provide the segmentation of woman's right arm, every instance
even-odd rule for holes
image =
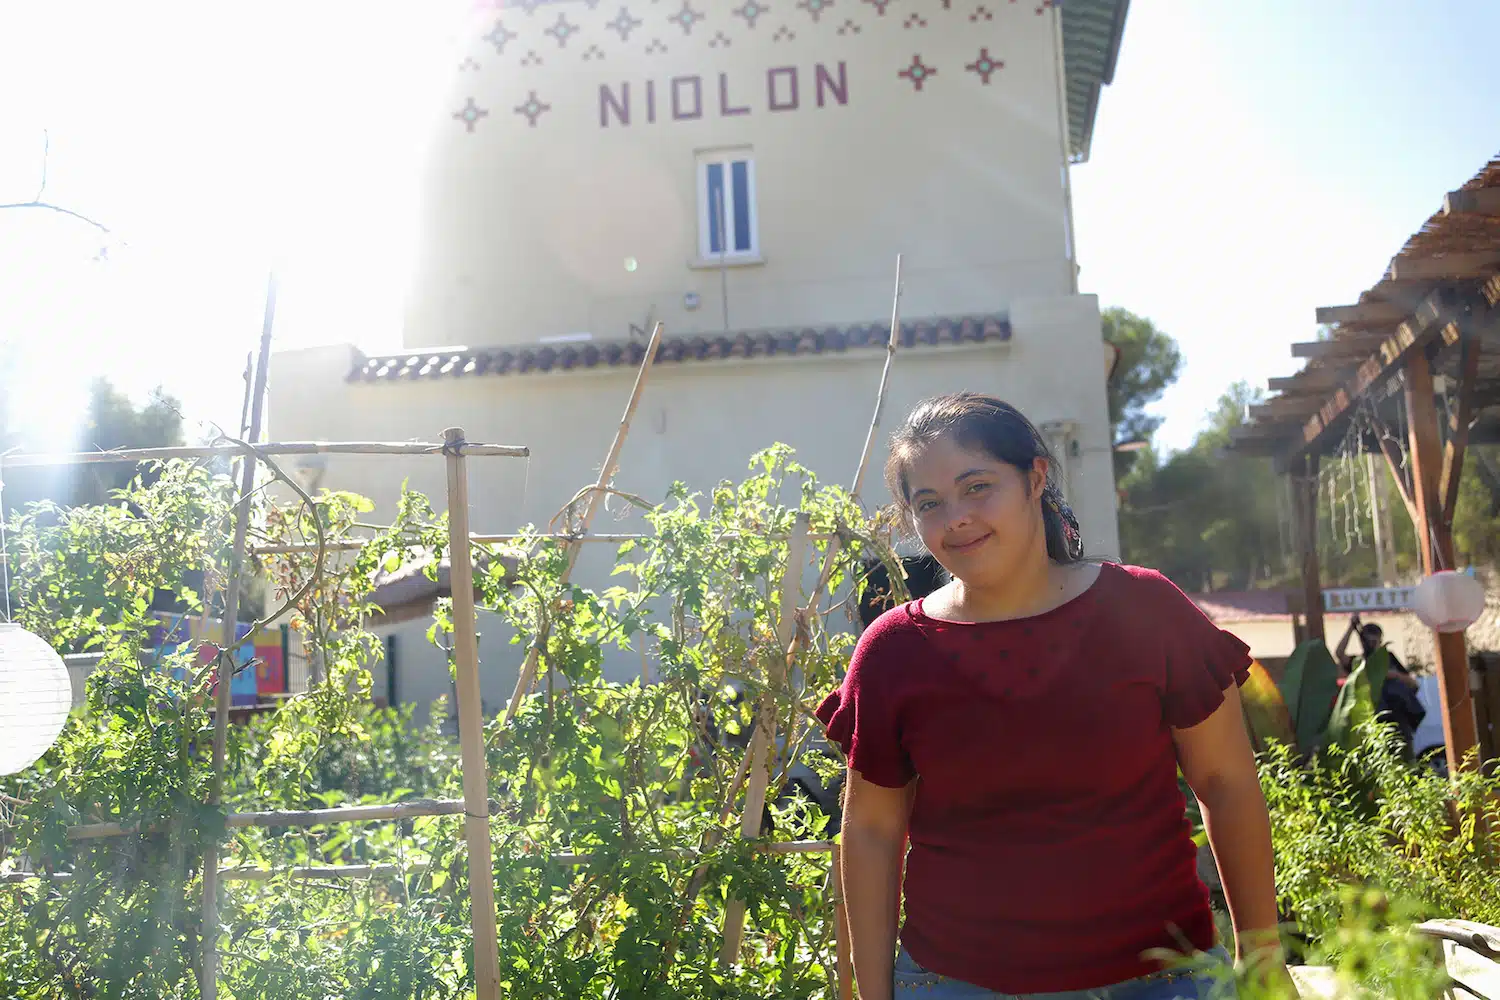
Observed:
[[[849,768],[841,832],[841,878],[848,917],[852,958],[858,994],[862,1000],[889,1000],[893,994],[893,972],[899,912],[900,886],[910,808],[916,784],[915,779],[903,788],[890,788],[864,780],[858,771]]]

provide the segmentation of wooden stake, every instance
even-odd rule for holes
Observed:
[[[586,534],[595,512],[602,503],[608,485],[617,469],[622,449],[662,337],[663,324],[659,321],[654,327],[630,397],[604,462],[601,466],[593,489],[588,492],[579,524],[579,535]],[[545,619],[529,648],[515,688],[502,721],[502,729],[508,727],[535,682],[540,657],[550,635],[550,622]],[[575,537],[568,545],[567,562],[558,582],[564,587],[569,580],[580,550],[579,540]]]
[[[835,925],[836,974],[839,1000],[854,1000],[854,981],[848,916],[842,889],[841,850],[836,843],[832,849],[832,858],[830,884],[832,889]]]
[[[896,277],[886,355],[871,421],[852,483],[850,494],[858,500],[874,447],[894,358],[900,339],[900,305],[902,294],[902,256],[898,253],[896,263]],[[827,548],[822,569],[806,608],[815,607],[829,583],[842,546],[842,539],[835,538]]]
[[[499,970],[492,846],[490,836],[487,771],[477,663],[477,646],[472,561],[469,539],[469,506],[463,430],[451,427],[444,432],[447,460],[447,493],[450,550],[449,555],[459,728],[474,951],[476,1000],[499,1000]]]
[[[741,824],[741,835],[746,839],[758,838],[770,779],[770,756],[776,733],[776,696],[785,681],[789,661],[795,652],[801,579],[806,563],[807,534],[811,519],[807,513],[799,511],[788,547],[787,561],[780,588],[780,610],[777,626],[777,645],[768,662],[768,684],[757,709],[756,726],[746,755],[750,761],[749,778]],[[744,929],[745,905],[741,899],[731,899],[727,904],[720,964],[725,967],[732,965],[739,951]]]
[[[864,478],[879,426],[892,365],[900,338],[900,304],[902,292],[902,255],[898,254],[896,260],[895,290],[893,296],[891,319],[886,355],[871,421],[850,492],[855,498],[860,495]]]
[[[244,455],[243,451],[237,444],[111,450],[96,452],[53,454],[23,454],[7,457],[6,464],[18,467],[35,467],[195,459]],[[423,442],[281,442],[258,445],[258,451],[270,456],[326,454],[371,455],[436,455],[442,452],[442,445]],[[524,446],[488,444],[471,444],[465,450],[470,455],[526,458],[530,450]]]
[[[202,889],[200,997],[204,1000],[217,1000],[218,918],[217,907],[219,843],[214,840],[206,846],[202,874]],[[234,671],[233,657],[221,654],[218,663],[209,805],[217,806],[221,798],[226,753],[231,684]],[[235,648],[242,565],[252,503],[245,501],[238,506],[228,566],[221,650]],[[249,424],[249,443],[258,441],[262,423],[276,302],[277,284],[274,272],[268,280]],[[257,462],[246,456],[241,466],[240,496],[249,497],[253,489]]]

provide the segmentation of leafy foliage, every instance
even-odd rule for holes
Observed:
[[[323,494],[313,511],[260,506],[257,533],[267,543],[365,538],[354,555],[333,555],[309,588],[315,555],[299,552],[263,560],[273,600],[286,601],[319,669],[309,690],[247,725],[231,727],[223,809],[208,809],[211,679],[186,668],[189,653],[164,664],[141,652],[154,623],[144,599],[157,588],[179,586],[188,567],[217,569],[230,485],[188,465],[167,465],[154,485],[137,482],[108,508],[36,507],[16,520],[10,548],[22,570],[22,621],[62,648],[94,647],[104,659],[89,681],[88,700],[37,766],[0,787],[25,805],[6,851],[35,871],[63,874],[0,889],[0,994],[82,997],[195,997],[201,935],[212,934],[220,954],[224,997],[455,997],[472,988],[473,962],[461,817],[310,827],[225,828],[225,812],[460,796],[458,751],[440,729],[441,707],[421,726],[406,711],[369,708],[369,670],[381,647],[368,630],[375,572],[420,559],[433,577],[445,553],[447,525],[418,494],[405,494],[395,524],[371,533],[358,522],[368,503],[348,494]],[[476,549],[478,602],[502,614],[523,648],[545,630],[544,683],[507,730],[492,722],[486,734],[502,966],[508,996],[527,997],[825,996],[833,992],[827,854],[768,854],[737,837],[736,759],[709,726],[745,733],[757,718],[774,720],[773,785],[815,741],[810,702],[834,683],[852,641],[818,610],[798,620],[801,652],[784,672],[775,638],[790,532],[799,509],[826,540],[815,543],[802,583],[830,556],[829,593],[845,593],[862,558],[894,559],[844,490],[823,486],[780,445],[756,456],[747,480],[692,497],[681,487],[649,515],[650,537],[619,552],[618,585],[600,592],[559,583],[568,557],[556,543],[531,536],[506,551]],[[220,840],[224,865],[276,873],[223,884],[219,928],[198,926],[203,849]],[[775,804],[772,836],[817,836],[828,820],[795,793]],[[731,895],[746,900],[751,924],[736,964],[718,965],[724,907]],[[610,682],[603,676],[606,647],[649,659],[653,684]],[[112,821],[141,827],[132,836],[70,841],[69,826]],[[369,877],[333,882],[290,871],[333,865],[374,865]],[[823,747],[822,769],[838,770],[836,751]],[[453,625],[441,607],[432,638]]]

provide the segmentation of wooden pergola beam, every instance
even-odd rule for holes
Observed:
[[[1326,431],[1340,420],[1369,387],[1398,367],[1433,335],[1452,326],[1451,336],[1457,337],[1456,322],[1462,312],[1451,292],[1439,288],[1430,293],[1416,308],[1411,317],[1381,342],[1343,387],[1336,390],[1303,427],[1299,452],[1314,448]]]
[[[1316,312],[1316,321],[1321,324],[1361,323],[1382,324],[1393,324],[1401,322],[1409,314],[1409,310],[1394,302],[1378,301],[1368,301],[1352,305],[1317,307]]]
[[[1500,251],[1455,253],[1439,256],[1408,258],[1398,258],[1392,261],[1388,272],[1389,280],[1396,281],[1420,280],[1425,281],[1464,280],[1484,278],[1500,271]]]
[[[1324,393],[1340,386],[1349,379],[1349,371],[1343,368],[1329,368],[1307,369],[1293,376],[1269,378],[1267,382],[1268,391],[1297,394]]]
[[[1251,418],[1278,418],[1304,416],[1316,411],[1321,404],[1321,398],[1314,395],[1306,396],[1278,396],[1260,404],[1252,404],[1247,408]]]
[[[1310,342],[1295,342],[1290,345],[1292,357],[1310,359],[1322,358],[1346,352],[1346,348],[1341,347],[1336,340],[1325,340]]]
[[[1451,528],[1454,518],[1466,446],[1468,442],[1470,425],[1473,419],[1473,403],[1481,350],[1478,339],[1471,330],[1462,340],[1457,405],[1450,430],[1450,435],[1445,447],[1438,493],[1441,500],[1441,519]]]
[[[1444,198],[1443,211],[1444,215],[1470,214],[1475,215],[1500,216],[1500,188],[1482,188],[1478,189],[1449,192]]]

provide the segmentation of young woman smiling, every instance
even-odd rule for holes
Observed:
[[[862,634],[843,684],[819,706],[818,716],[849,757],[841,874],[848,910],[855,975],[863,999],[1032,996],[1140,1000],[1210,996],[1210,976],[1165,968],[1153,951],[1228,953],[1219,947],[1177,779],[1179,767],[1199,800],[1233,919],[1238,956],[1279,991],[1290,987],[1279,945],[1269,823],[1237,695],[1251,661],[1245,644],[1214,626],[1178,588],[1154,570],[1083,560],[1077,523],[1053,480],[1049,452],[1034,426],[1012,406],[990,396],[961,392],[920,403],[894,437],[885,478],[907,521],[952,579],[929,595],[886,612]],[[905,917],[897,955],[897,922],[904,887]]]

